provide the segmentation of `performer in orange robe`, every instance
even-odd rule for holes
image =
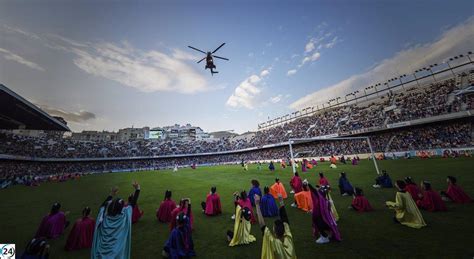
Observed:
[[[294,197],[298,208],[306,212],[308,212],[312,210],[312,203],[311,192],[309,189],[307,180],[304,180],[303,183],[303,190],[295,195]]]
[[[278,199],[278,194],[282,194],[280,195],[285,199],[287,198],[287,194],[285,188],[282,183],[281,184],[279,178],[277,178],[276,177],[275,182],[272,186],[271,185],[270,192],[275,199]]]

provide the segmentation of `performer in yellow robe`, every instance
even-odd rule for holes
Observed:
[[[339,220],[339,216],[335,206],[334,203],[334,202],[330,194],[330,192],[328,192],[328,198],[329,202],[331,205],[331,213],[333,216],[335,221],[337,222]]]
[[[394,209],[396,214],[394,220],[406,226],[414,228],[419,228],[423,227],[427,225],[424,220],[416,204],[410,194],[404,190],[406,186],[404,181],[396,181],[396,187],[400,190],[396,193],[395,202],[387,201],[386,204],[389,208]]]
[[[250,220],[251,216],[250,211],[246,208],[242,209],[238,204],[236,207],[235,218],[234,229],[233,233],[229,231],[228,234],[229,239],[232,238],[228,246],[233,246],[245,244],[249,244],[252,242],[256,241],[256,237],[250,234],[251,229],[251,225]]]
[[[280,194],[278,198],[280,206],[279,213],[280,219],[275,220],[273,227],[273,233],[265,224],[264,218],[261,213],[259,204],[260,202],[260,197],[257,195],[255,195],[255,200],[257,211],[257,217],[263,233],[263,237],[261,259],[297,259],[296,255],[295,248],[291,231],[282,196]]]

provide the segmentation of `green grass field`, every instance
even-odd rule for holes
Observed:
[[[258,179],[262,186],[271,185],[276,177],[280,178],[289,193],[290,168],[283,170],[279,168],[273,174],[266,169],[258,172],[255,165],[249,165],[249,172],[243,172],[241,166],[227,166],[201,167],[195,170],[183,169],[176,173],[169,171],[151,171],[135,173],[119,173],[86,176],[77,181],[70,181],[63,183],[47,183],[35,188],[18,186],[0,191],[1,205],[1,219],[0,243],[16,243],[18,251],[22,251],[26,242],[33,236],[43,216],[48,213],[52,203],[58,201],[62,204],[62,209],[71,213],[68,217],[71,222],[78,218],[84,206],[90,206],[93,210],[92,215],[96,216],[99,206],[108,194],[111,187],[115,185],[120,187],[119,196],[126,198],[132,191],[132,180],[137,180],[141,185],[142,190],[138,204],[145,212],[144,217],[132,227],[132,258],[161,258],[162,247],[169,234],[168,225],[160,223],[155,219],[155,212],[161,201],[166,189],[172,189],[174,201],[187,196],[192,199],[195,227],[193,234],[197,255],[201,258],[259,258],[261,250],[261,233],[257,225],[252,226],[252,232],[257,238],[257,242],[250,245],[239,247],[228,247],[225,232],[233,227],[233,222],[230,218],[233,213],[232,193],[237,190],[250,189],[250,179]],[[353,185],[362,188],[372,205],[376,210],[370,213],[360,214],[347,209],[351,202],[352,197],[341,197],[336,189],[333,193],[335,204],[340,216],[339,227],[343,242],[324,245],[317,245],[311,235],[311,216],[289,206],[293,198],[288,198],[286,203],[298,258],[343,258],[347,257],[370,258],[416,257],[435,258],[473,258],[474,252],[474,203],[465,205],[448,204],[449,211],[444,213],[422,212],[428,227],[418,230],[392,223],[393,211],[385,208],[384,201],[394,199],[396,189],[375,189],[371,187],[376,174],[370,161],[362,161],[360,166],[342,165],[335,169],[329,169],[329,163],[321,164],[302,176],[314,184],[318,178],[317,173],[323,171],[334,186],[337,186],[338,172],[345,171]],[[470,195],[474,197],[474,158],[452,159],[380,161],[379,166],[389,172],[394,180],[409,176],[413,177],[416,182],[426,179],[431,181],[436,190],[446,189],[445,177],[452,174],[457,177],[459,183]],[[222,200],[224,213],[218,217],[207,217],[202,214],[199,203],[204,199],[211,185],[216,185]],[[51,258],[88,258],[90,251],[64,252],[64,246],[71,227],[69,227],[61,238],[51,241]],[[266,218],[267,224],[272,224],[273,220]]]

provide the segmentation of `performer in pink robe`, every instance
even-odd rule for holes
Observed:
[[[303,185],[302,181],[297,172],[296,171],[290,182],[290,185],[293,190],[294,193],[298,193],[302,191],[302,185]]]
[[[159,222],[167,223],[171,222],[172,218],[172,212],[176,207],[176,203],[171,199],[172,193],[170,190],[166,190],[164,199],[160,205],[156,212],[156,216]]]
[[[43,237],[51,239],[58,238],[62,234],[64,230],[70,223],[66,220],[66,213],[60,211],[61,205],[58,203],[54,203],[51,209],[51,211],[48,215],[44,217],[36,233],[35,237]]]
[[[91,210],[88,206],[82,210],[82,217],[76,221],[68,237],[65,249],[69,251],[87,248],[91,248],[92,244],[95,226],[95,221],[93,218],[89,217]]]
[[[192,211],[187,212],[189,211],[187,210],[191,210],[189,204],[190,206],[191,202],[190,198],[185,198],[181,199],[179,206],[172,211],[172,219],[170,223],[170,231],[171,231],[176,227],[177,223],[176,218],[177,220],[177,216],[181,213],[184,213],[185,215],[189,215],[189,221],[191,229],[193,229],[193,216]]]
[[[251,216],[250,223],[252,224],[256,223],[256,219],[254,215],[253,208],[250,199],[249,199],[245,190],[243,190],[240,194],[240,195],[236,192],[234,193],[235,201],[234,203],[236,207],[238,204],[242,209],[244,208],[248,208],[251,214]],[[235,217],[235,216],[236,215],[232,216]]]
[[[201,204],[204,214],[208,215],[209,216],[213,216],[221,214],[222,212],[220,197],[217,193],[216,191],[216,187],[212,187],[210,192],[207,196],[206,198],[206,202],[202,202]]]
[[[351,207],[355,210],[359,212],[366,212],[373,211],[373,209],[366,197],[363,194],[363,193],[362,189],[356,187],[354,191],[353,200],[351,204]]]
[[[325,177],[323,173],[319,173],[319,178],[320,176],[319,182],[319,186],[330,186],[329,182],[326,177]]]

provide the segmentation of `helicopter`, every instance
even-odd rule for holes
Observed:
[[[191,46],[187,46],[190,48],[197,51],[202,53],[206,55],[207,56],[203,58],[196,63],[198,63],[202,62],[205,58],[206,60],[206,64],[205,69],[207,69],[209,68],[211,72],[211,76],[212,75],[219,72],[214,70],[215,68],[216,70],[216,64],[215,66],[213,58],[217,58],[229,61],[229,59],[222,57],[214,55],[213,54],[219,50],[219,49],[225,45],[225,43],[222,43],[220,46],[213,51],[211,53],[210,51],[206,52]]]

